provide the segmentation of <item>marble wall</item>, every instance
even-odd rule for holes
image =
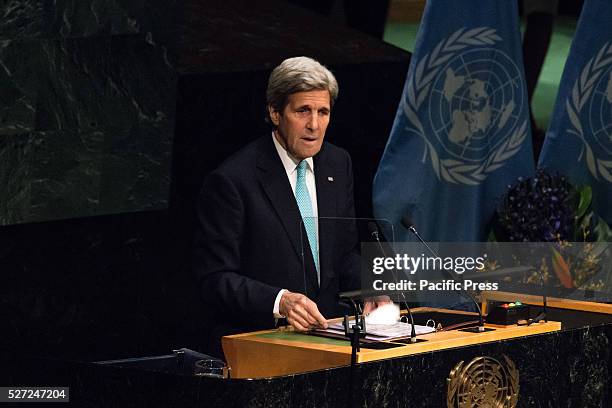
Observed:
[[[0,172],[0,225],[4,225],[135,211],[167,208],[170,182],[170,165],[176,98],[176,71],[171,52],[170,15],[165,21],[157,18],[148,10],[174,2],[102,1],[98,0],[74,1],[13,1],[0,2]]]
[[[178,0],[9,0],[0,2],[0,277],[0,316],[5,324],[0,341],[1,348],[32,354],[85,358],[123,350],[128,354],[143,352],[152,344],[169,342],[167,333],[160,337],[171,318],[164,314],[185,308],[168,301],[158,311],[156,302],[173,286],[169,272],[176,261],[163,256],[163,249],[172,251],[175,242],[162,242],[159,230],[167,227],[178,74],[176,67],[176,32],[181,15]]]

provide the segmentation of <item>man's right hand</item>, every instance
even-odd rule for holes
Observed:
[[[316,304],[306,296],[302,294],[286,291],[281,297],[279,305],[279,311],[296,330],[301,331],[307,331],[311,328],[316,327],[327,329],[327,321],[320,313]]]

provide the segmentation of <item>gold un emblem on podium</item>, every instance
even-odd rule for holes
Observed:
[[[447,408],[515,408],[518,402],[519,382],[519,373],[514,363],[507,356],[503,355],[505,364],[491,357],[476,357],[465,366],[462,360],[452,369],[447,380]]]

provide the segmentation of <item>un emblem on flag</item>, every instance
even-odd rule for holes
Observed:
[[[580,160],[584,153],[588,169],[595,179],[603,179],[612,183],[612,44],[607,43],[597,51],[596,55],[589,60],[582,70],[572,89],[571,95],[566,102],[566,109],[572,126],[567,132],[580,138],[583,144],[583,150],[578,159]]]
[[[437,44],[431,53],[426,54],[418,63],[408,81],[407,95],[402,104],[405,117],[425,142],[425,156],[429,156],[434,170],[438,178],[453,183],[477,185],[519,151],[527,134],[526,95],[522,80],[521,70],[509,56],[494,45],[503,39],[496,34],[496,30],[488,27],[480,27],[472,29],[462,28]]]

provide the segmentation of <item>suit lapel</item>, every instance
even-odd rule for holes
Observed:
[[[301,228],[301,216],[292,190],[284,168],[272,141],[271,137],[265,137],[259,147],[257,163],[259,181],[277,215],[280,220],[297,255],[300,259],[304,259],[305,274],[312,288],[318,287],[312,255],[310,252],[306,235]]]
[[[315,179],[317,194],[317,202],[319,221],[319,257],[321,277],[321,289],[324,289],[332,278],[334,278],[334,271],[332,259],[335,243],[333,240],[334,234],[334,228],[341,228],[341,221],[329,218],[336,217],[338,213],[337,208],[337,191],[335,187],[334,181],[337,177],[330,164],[323,148],[321,152],[314,158]]]

